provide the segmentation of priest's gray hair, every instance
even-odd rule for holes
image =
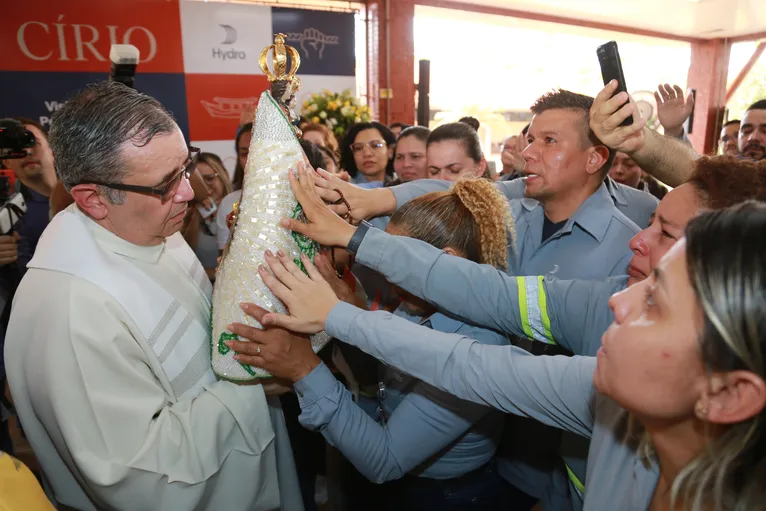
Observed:
[[[49,140],[54,156],[56,170],[68,192],[75,185],[92,181],[115,183],[121,182],[127,172],[127,166],[120,147],[128,141],[138,147],[148,144],[155,135],[174,132],[178,127],[171,114],[155,99],[117,82],[103,81],[90,86],[72,97],[52,118]],[[101,186],[101,191],[112,204],[124,203],[125,193]]]

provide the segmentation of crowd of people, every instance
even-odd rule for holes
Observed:
[[[188,145],[172,116],[156,100],[117,83],[103,81],[79,93],[54,115],[50,132],[29,119],[12,120],[35,135],[26,157],[1,162],[15,174],[28,208],[11,235],[0,236],[4,392],[0,452],[14,454],[7,424],[17,419],[36,456],[45,493],[29,482],[32,475],[8,455],[0,455],[0,470],[16,469],[15,509],[316,509],[318,475],[326,482],[331,505],[337,510],[754,510],[766,507],[764,446],[766,439],[766,202],[766,99],[753,104],[739,121],[728,121],[720,131],[718,155],[698,155],[683,130],[694,103],[679,87],[660,85],[655,95],[662,132],[652,131],[613,81],[594,97],[560,89],[541,95],[531,107],[532,122],[503,141],[497,174],[479,142],[480,120],[468,117],[433,128],[374,122],[354,123],[340,142],[325,125],[299,122],[305,164],[290,174],[290,183],[307,218],[284,220],[283,226],[328,247],[301,271],[284,253],[266,253],[269,268],[253,268],[290,312],[274,314],[248,303],[242,306],[264,329],[238,324],[229,327],[240,338],[227,343],[241,362],[268,370],[279,383],[241,385],[216,379],[210,367],[210,298],[219,261],[230,236],[231,214],[240,200],[255,126],[245,117],[235,134],[236,166],[231,176],[219,156]],[[307,335],[326,330],[335,340],[315,355]]]

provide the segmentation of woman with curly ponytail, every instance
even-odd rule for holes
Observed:
[[[348,485],[349,509],[419,510],[461,510],[506,511],[513,508],[513,490],[497,473],[493,459],[504,423],[502,415],[485,406],[458,399],[393,368],[381,366],[378,376],[378,409],[371,418],[342,387],[333,388],[343,395],[329,407],[327,399],[320,407],[315,400],[302,399],[301,423],[311,429],[318,430],[369,480],[382,486],[369,485],[363,480]],[[411,237],[433,245],[449,254],[502,268],[506,266],[506,254],[513,231],[507,200],[486,180],[459,180],[451,190],[424,195],[406,204],[391,219],[387,231],[393,234]],[[395,315],[437,331],[471,337],[487,345],[508,345],[509,341],[504,335],[443,314],[430,304],[402,292],[402,302]]]

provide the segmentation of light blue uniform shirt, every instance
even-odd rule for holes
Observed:
[[[654,196],[644,191],[638,190],[618,183],[608,176],[604,182],[616,208],[643,230],[649,225],[649,219],[656,209],[658,201]],[[390,188],[397,199],[397,206],[400,206],[411,199],[429,192],[449,189],[450,182],[436,180],[416,180]],[[524,179],[516,179],[508,182],[501,181],[496,183],[497,188],[509,199],[524,199],[526,185]]]
[[[487,406],[460,399],[393,368],[388,368],[386,376],[386,397],[382,405],[389,418],[385,426],[376,422],[352,400],[351,394],[339,383],[326,367],[322,366],[308,377],[295,384],[302,410],[299,420],[307,428],[320,431],[330,444],[339,449],[365,477],[377,483],[401,478],[407,473],[428,478],[443,479],[457,477],[482,467],[494,456],[505,418],[503,414]],[[510,345],[505,336],[494,331],[464,323],[440,313],[435,313],[423,321],[424,329],[470,337],[485,345]],[[408,315],[400,307],[395,315],[417,326],[421,322],[419,317]]]
[[[643,511],[648,508],[659,477],[659,469],[655,459],[643,460],[637,452],[638,440],[628,435],[626,425],[627,413],[613,401],[596,393],[592,381],[597,359],[590,357],[535,357],[516,347],[486,346],[458,334],[446,334],[423,328],[384,312],[366,312],[341,302],[332,309],[325,324],[326,331],[332,336],[356,346],[382,361],[454,395],[511,413],[530,417],[543,423],[574,433],[590,440],[584,509],[588,511],[618,510],[623,511]],[[302,381],[310,383],[315,373],[324,370],[320,366]]]

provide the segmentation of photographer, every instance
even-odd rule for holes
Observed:
[[[3,199],[7,201],[17,192],[22,195],[26,204],[26,211],[8,233],[0,236],[0,355],[4,349],[5,334],[14,293],[33,255],[39,239],[49,220],[49,198],[56,183],[56,178],[52,152],[48,144],[46,133],[42,126],[32,120],[19,118],[2,120],[4,128],[25,129],[34,136],[34,145],[26,149],[27,155],[22,158],[2,159],[3,167],[12,170],[17,178],[15,190],[6,190]],[[7,424],[9,403],[4,402],[0,407],[0,450],[11,453],[13,452]],[[4,358],[0,356],[0,394],[5,392],[5,373]]]
[[[17,263],[22,276],[26,270],[26,265],[32,257],[39,238],[49,221],[49,199],[57,180],[54,165],[53,154],[48,144],[47,135],[43,127],[38,123],[29,119],[17,118],[18,122],[35,137],[35,145],[27,150],[28,157],[20,159],[8,159],[2,161],[3,165],[13,171],[20,182],[19,191],[24,196],[27,206],[27,211],[15,226],[15,230],[18,234],[18,258]],[[0,264],[4,263],[2,245],[0,245]]]

